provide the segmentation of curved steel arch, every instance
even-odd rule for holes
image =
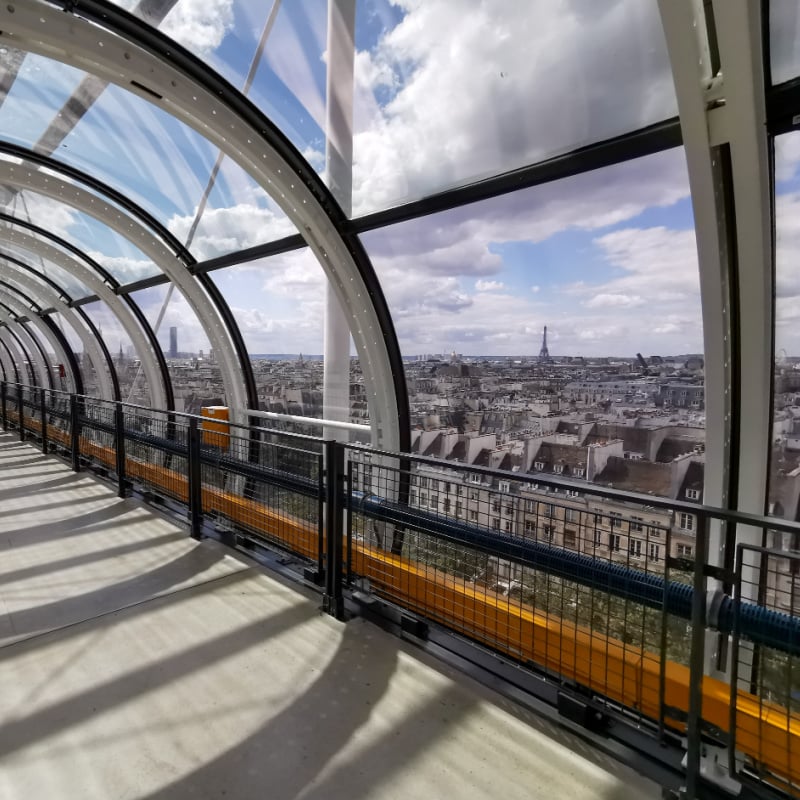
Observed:
[[[39,314],[38,319],[47,329],[51,334],[49,339],[57,354],[61,355],[62,363],[70,364],[72,391],[79,394],[83,394],[83,380],[74,353],[65,336],[46,314]],[[52,287],[55,292],[62,292],[56,283],[50,282],[47,277],[34,273],[42,280]],[[6,261],[10,262],[10,257],[0,253],[0,258],[5,257]],[[7,264],[15,267],[16,264]]]
[[[369,399],[374,441],[387,448],[409,450],[410,435],[407,394],[399,346],[383,292],[368,257],[356,235],[348,233],[349,222],[319,177],[291,144],[253,103],[182,47],[118,7],[98,0],[83,0],[79,17],[44,4],[0,6],[0,26],[14,46],[68,63],[132,91],[198,131],[247,172],[275,199],[299,230],[320,263],[347,316],[359,355]],[[67,0],[57,0],[62,10],[72,13],[73,3]],[[103,36],[102,29],[116,35]]]
[[[105,268],[75,245],[29,221],[18,218],[0,211],[0,219],[14,226],[20,227],[56,245],[56,251],[60,249],[73,255],[78,263],[85,264],[99,276],[104,283],[111,287],[116,295],[122,285]],[[170,375],[162,349],[150,324],[139,306],[128,293],[118,292],[121,298],[130,309],[142,328],[151,344],[152,349],[158,362],[167,399],[167,410],[174,410],[174,394]]]
[[[5,231],[0,226],[0,244],[4,241],[10,242],[24,251],[34,253],[60,267],[76,278],[106,303],[132,341],[141,360],[150,392],[151,403],[154,407],[173,410],[173,398],[167,367],[154,333],[145,319],[142,326],[143,313],[132,299],[119,297],[94,270],[37,237],[22,231]],[[43,279],[70,300],[69,293],[53,279],[43,275],[37,268],[12,257],[0,250],[0,258],[10,258],[20,269],[25,269]]]
[[[42,324],[48,328],[53,336],[59,343],[66,359],[63,363],[69,367],[70,373],[71,389],[69,383],[67,388],[74,393],[80,395],[84,395],[84,387],[79,365],[75,354],[65,336],[59,328],[47,314],[43,314],[40,318]]]
[[[46,377],[46,382],[52,389],[52,367],[38,340],[28,331],[25,323],[21,318],[26,318],[28,322],[39,331],[54,349],[54,353],[63,362],[67,355],[61,348],[61,343],[60,339],[52,335],[50,328],[43,323],[39,311],[30,311],[30,305],[36,301],[27,295],[16,287],[8,284],[4,281],[0,281],[0,285],[5,288],[0,290],[5,300],[3,304],[17,318],[13,321],[24,328],[41,354],[44,365],[40,371],[40,378]],[[14,291],[12,295],[9,290]]]
[[[53,158],[7,142],[0,142],[0,151],[19,159],[24,163],[29,163],[46,168],[96,192],[124,210],[146,228],[150,229],[158,239],[167,244],[177,258],[189,269],[196,264],[196,260],[184,245],[164,226],[144,209],[113,188],[78,169],[65,164]],[[222,319],[229,334],[240,365],[248,406],[258,408],[258,395],[253,371],[246,345],[228,304],[211,278],[202,272],[194,277],[203,288]],[[166,372],[165,390],[169,399],[168,404],[159,405],[161,398],[152,399],[155,407],[174,409],[174,396],[163,353],[160,360]],[[105,280],[110,281],[115,288],[122,285],[103,269]],[[3,213],[0,217],[12,222],[19,218]],[[161,349],[154,333],[150,338],[160,353]],[[204,321],[198,313],[198,319],[205,329]],[[81,252],[78,248],[72,247],[74,251]]]
[[[28,162],[54,171],[75,182],[87,187],[126,211],[131,216],[150,229],[173,250],[175,254],[187,264],[195,263],[195,259],[187,248],[162,224],[146,210],[112,187],[77,168],[31,149],[6,141],[0,141],[0,152],[18,159],[24,163]]]
[[[109,365],[112,379],[109,384],[108,376],[102,367],[104,359],[108,360],[105,354],[105,346],[93,325],[90,329],[94,336],[88,335],[84,327],[77,322],[76,318],[86,323],[87,318],[85,314],[80,314],[74,309],[61,297],[57,291],[46,284],[42,285],[37,280],[26,273],[15,270],[15,279],[29,291],[42,298],[51,306],[61,312],[80,339],[93,364],[102,396],[108,399],[119,399],[118,385],[112,361]],[[19,260],[5,254],[0,254],[0,258],[7,260],[12,267],[19,266]]]
[[[121,210],[79,186],[28,166],[0,160],[0,184],[31,190],[65,205],[79,210],[115,231],[151,259],[181,292],[196,315],[218,357],[226,391],[230,393],[229,404],[238,410],[244,410],[248,399],[244,390],[244,363],[238,373],[236,367],[242,358],[235,348],[225,317],[215,305],[201,283],[188,271],[186,265],[157,237],[144,225],[130,218]]]
[[[38,374],[37,386],[51,388],[51,369],[44,354],[41,344],[26,326],[24,321],[29,321],[31,312],[38,315],[38,309],[33,310],[30,303],[26,304],[27,298],[14,287],[0,279],[0,295],[3,299],[0,305],[8,311],[9,317],[6,321],[9,327],[9,331],[19,334],[17,338],[29,356],[29,362]],[[28,348],[23,344],[23,340],[33,347]],[[32,356],[39,354],[35,361]]]
[[[0,311],[0,322],[4,323],[0,331],[0,335],[7,337],[6,341],[10,349],[17,354],[17,359],[20,369],[24,371],[27,364],[27,375],[31,385],[38,386],[39,382],[33,368],[33,361],[30,356],[13,327],[16,323],[10,312]]]
[[[12,354],[7,345],[4,339],[0,337],[0,360],[3,364],[3,372],[8,376],[9,373],[13,373],[14,378],[12,382],[16,384],[20,384],[20,379],[18,370]]]

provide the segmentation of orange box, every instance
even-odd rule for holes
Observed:
[[[201,414],[204,419],[202,423],[202,441],[204,445],[214,446],[222,449],[227,450],[229,446],[229,411],[228,407],[218,406],[211,406],[201,408]]]

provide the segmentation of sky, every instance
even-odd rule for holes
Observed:
[[[353,137],[353,209],[355,217],[551,157],[676,115],[676,102],[656,3],[628,0],[600,3],[590,0],[360,0],[357,5]],[[404,355],[457,352],[467,355],[536,355],[547,324],[550,354],[583,356],[700,353],[703,343],[697,259],[687,173],[681,148],[365,234],[362,239],[383,287]],[[225,158],[198,223],[194,217],[218,152],[208,141],[142,100],[110,86],[66,140],[57,157],[99,175],[157,216],[201,260],[293,234],[294,227],[280,208],[231,158]],[[326,0],[283,2],[249,94],[313,166],[325,177]],[[326,277],[310,251],[302,250],[211,274],[234,312],[251,353],[321,353]],[[241,88],[271,4],[258,0],[180,0],[161,27]],[[800,290],[794,253],[800,246],[799,144],[791,135],[778,145],[778,343],[790,352],[800,352],[793,330]],[[0,128],[30,147],[81,78],[79,72],[30,56],[0,113]],[[133,244],[51,199],[25,193],[31,213],[47,215],[53,230],[86,250],[122,282],[153,274],[157,270]],[[175,292],[163,314],[159,338],[166,348],[171,325],[179,326],[182,350],[208,349],[208,341],[184,299]],[[158,320],[166,289],[136,294],[150,320]],[[791,73],[795,59],[791,37],[776,55],[776,74]],[[95,312],[115,352],[118,325],[100,306]],[[798,22],[789,3],[776,3],[790,27]]]

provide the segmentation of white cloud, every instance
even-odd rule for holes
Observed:
[[[181,0],[173,8],[164,20],[160,27],[164,33],[197,55],[206,56],[218,48],[225,36],[232,28],[234,19],[233,10],[233,0]]]
[[[641,296],[636,295],[632,295],[601,293],[594,296],[583,304],[589,308],[606,308],[610,307],[627,308],[642,306],[645,302]]]
[[[359,52],[356,62],[355,208],[364,211],[422,196],[438,189],[526,164],[663,119],[676,113],[671,75],[657,9],[638,0],[620,0],[604,4],[602,14],[591,0],[508,2],[492,3],[469,0],[397,0],[404,17],[369,53]]]
[[[229,208],[210,208],[205,210],[196,229],[190,248],[197,259],[203,260],[278,239],[293,234],[296,230],[290,221],[280,213],[251,203],[242,203]],[[173,216],[168,222],[168,228],[181,242],[186,242],[194,221],[194,214],[187,216]]]
[[[540,290],[540,286],[536,285],[533,286],[532,285],[530,291],[534,293],[538,293]]]
[[[499,281],[485,280],[480,279],[475,282],[475,289],[480,292],[497,291],[501,290],[505,288],[505,284]]]

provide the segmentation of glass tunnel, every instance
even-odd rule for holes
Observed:
[[[518,2],[499,0],[208,0],[15,0],[0,7],[0,371],[4,381],[174,413],[225,406],[231,422],[245,425],[267,414],[289,426],[342,439],[374,448],[520,476],[573,482],[556,515],[551,500],[535,494],[470,506],[474,487],[453,488],[428,461],[400,487],[384,492],[427,512],[513,536],[518,529],[588,558],[601,541],[579,548],[570,522],[590,513],[608,520],[603,557],[663,576],[669,558],[695,558],[698,517],[689,510],[669,512],[662,500],[703,504],[725,512],[800,520],[800,337],[794,333],[800,297],[800,131],[800,7],[795,1],[581,0]],[[737,547],[774,547],[794,558],[798,534],[739,524],[732,539],[723,515],[709,525],[709,569],[731,570]],[[622,528],[616,507],[581,505],[581,483],[654,497]],[[351,477],[364,496],[381,494],[379,462],[360,454]],[[377,504],[370,513],[387,524],[403,525],[399,510]],[[709,647],[705,673],[731,678]],[[752,584],[744,594],[762,603],[770,587]],[[793,594],[781,613],[800,612]]]

